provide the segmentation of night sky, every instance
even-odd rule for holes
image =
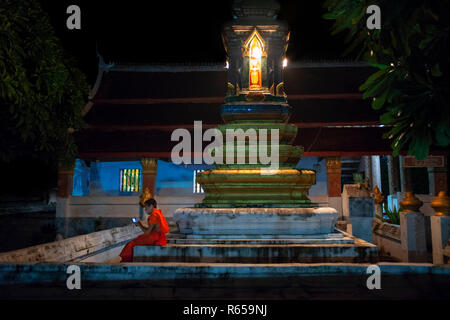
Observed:
[[[232,0],[198,1],[146,1],[129,0],[125,1],[75,0],[40,0],[43,8],[48,14],[53,25],[66,50],[76,58],[81,69],[85,72],[91,85],[94,83],[97,73],[96,46],[106,62],[125,63],[172,63],[225,62],[225,54],[220,35],[223,23],[232,19],[231,12]],[[287,20],[291,30],[291,38],[287,53],[289,61],[332,59],[339,59],[345,48],[341,37],[330,36],[331,22],[323,19],[322,1],[300,0],[294,1],[280,0],[281,8],[279,19]],[[77,4],[81,10],[81,30],[67,30],[66,25],[67,15],[66,10],[70,4]]]

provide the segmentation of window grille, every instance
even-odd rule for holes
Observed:
[[[136,192],[140,191],[141,178],[140,176],[141,170],[139,169],[120,169],[120,192]]]
[[[200,184],[197,182],[196,177],[197,173],[205,171],[203,170],[194,170],[193,173],[193,193],[204,193],[204,191]]]

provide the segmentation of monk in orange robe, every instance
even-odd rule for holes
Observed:
[[[156,208],[157,204],[154,199],[150,199],[145,202],[145,212],[149,215],[147,220],[148,222],[148,227],[144,225],[139,218],[135,225],[139,226],[144,233],[128,243],[125,246],[120,254],[121,262],[133,262],[133,247],[140,245],[166,245],[167,242],[165,234],[169,232],[168,224],[160,209]]]

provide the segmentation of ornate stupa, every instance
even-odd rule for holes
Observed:
[[[224,144],[215,146],[209,151],[216,162],[216,168],[198,174],[197,178],[205,192],[205,199],[195,207],[180,208],[175,211],[174,218],[180,231],[172,236],[172,247],[167,248],[166,256],[175,257],[184,261],[280,263],[287,262],[356,262],[377,261],[377,247],[335,229],[338,212],[332,207],[319,207],[308,199],[307,192],[315,181],[315,171],[295,168],[303,154],[303,147],[292,145],[297,133],[297,126],[288,123],[292,108],[288,105],[283,82],[283,69],[289,34],[286,24],[276,19],[279,7],[275,1],[235,1],[233,5],[234,20],[224,26],[222,37],[228,57],[228,90],[225,103],[221,108],[221,116],[225,123],[216,128],[217,135],[227,137],[227,131],[233,132],[240,131],[231,141],[226,137]],[[153,250],[142,261],[153,261],[155,255],[161,255],[160,251]]]
[[[292,107],[288,105],[286,95],[284,91],[283,70],[286,64],[286,54],[289,38],[289,31],[286,23],[276,19],[279,9],[278,3],[271,1],[234,1],[233,6],[233,15],[235,19],[224,26],[222,37],[228,60],[228,88],[225,103],[221,108],[221,116],[225,124],[218,127],[223,137],[227,137],[227,132],[242,133],[230,143],[228,139],[224,145],[216,150],[224,160],[216,164],[216,169],[202,172],[197,175],[197,180],[205,191],[205,199],[197,207],[224,208],[229,207],[314,207],[306,194],[315,180],[315,171],[296,169],[297,164],[303,155],[304,147],[292,145],[297,135],[297,126],[288,123]],[[227,158],[227,152],[233,156]]]
[[[240,238],[252,235],[275,237],[289,235],[300,237],[307,235],[326,237],[335,233],[334,226],[338,216],[336,209],[325,207],[320,208],[308,199],[307,192],[315,181],[315,171],[296,169],[296,166],[303,154],[303,147],[292,145],[297,133],[297,126],[288,123],[292,108],[288,105],[283,82],[283,70],[289,35],[287,24],[276,19],[280,5],[273,1],[235,1],[233,5],[233,15],[235,19],[224,26],[222,37],[228,59],[228,90],[225,103],[221,108],[221,116],[225,123],[216,129],[225,139],[224,143],[213,148],[211,152],[215,160],[215,169],[205,171],[197,175],[197,180],[205,191],[205,199],[193,208],[182,208],[175,210],[174,219],[178,225],[181,233],[188,237],[202,237],[207,236]],[[236,135],[230,140],[227,135],[230,131]]]

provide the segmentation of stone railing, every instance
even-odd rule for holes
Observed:
[[[114,228],[84,235],[77,236],[62,240],[8,252],[0,253],[0,263],[26,263],[49,262],[59,263],[68,262],[73,260],[99,251],[134,238],[142,232],[139,228],[131,224],[124,227]]]
[[[403,250],[401,246],[401,230],[400,225],[396,225],[380,221],[377,217],[372,221],[373,243],[379,248],[379,252],[381,256],[388,257],[401,261],[404,257]]]
[[[430,217],[431,223],[427,224],[426,217],[422,211],[424,202],[419,199],[411,192],[406,192],[405,198],[399,203],[402,208],[400,214],[400,225],[395,225],[384,223],[375,218],[372,223],[373,244],[378,246],[380,254],[392,257],[403,262],[429,262],[433,261],[434,264],[444,264],[449,263],[450,247],[450,198],[442,190],[429,205],[435,211],[434,215]],[[432,252],[427,244],[428,240],[427,235],[431,233]]]
[[[398,225],[383,223],[377,219],[373,220],[372,231],[375,238],[373,243],[377,245],[381,254],[403,262],[428,262],[431,258],[431,254],[427,252],[426,225],[425,219],[423,213],[418,210],[424,204],[411,192],[406,192],[405,198],[399,203],[403,210],[399,213],[400,219],[400,224]],[[383,213],[380,211],[379,216]]]

